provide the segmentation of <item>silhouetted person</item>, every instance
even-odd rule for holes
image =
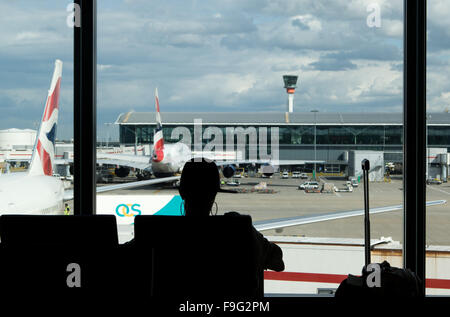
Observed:
[[[198,216],[208,216],[212,210],[217,192],[221,191],[220,184],[220,179],[219,172],[215,163],[204,159],[197,158],[189,161],[184,165],[180,181],[179,193],[184,202],[185,216],[193,217]],[[254,239],[254,243],[259,269],[263,270],[268,269],[280,272],[284,270],[284,263],[282,257],[282,249],[277,245],[270,242],[252,226]],[[236,216],[240,214],[234,211],[225,213],[225,216]]]

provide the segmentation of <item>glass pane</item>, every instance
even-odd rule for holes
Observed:
[[[17,214],[29,213],[34,214],[61,214],[71,212],[72,201],[65,201],[64,192],[72,187],[73,179],[70,166],[73,159],[73,29],[70,22],[71,13],[61,1],[52,0],[38,1],[3,1],[0,5],[0,41],[1,45],[0,56],[0,106],[2,113],[0,117],[0,167],[3,174],[0,178],[0,214],[10,213]]]
[[[427,46],[427,146],[426,159],[427,163],[426,176],[427,188],[426,193],[427,201],[434,200],[443,200],[447,201],[450,196],[450,186],[448,182],[448,151],[450,147],[450,116],[448,112],[450,84],[447,74],[450,67],[448,60],[450,34],[448,32],[448,24],[442,19],[444,12],[450,12],[450,4],[443,1],[427,1],[427,15],[428,13],[427,28],[428,37]],[[450,249],[450,243],[448,207],[448,203],[439,206],[427,207],[426,214],[426,276],[427,282],[426,295],[450,295],[450,281],[448,256]]]
[[[393,266],[402,266],[402,212],[394,207],[402,204],[403,44],[403,1],[388,2],[285,1],[265,2],[241,1],[173,1],[168,3],[164,1],[100,1],[98,33],[98,137],[106,137],[105,127],[117,131],[108,148],[100,148],[100,152],[127,152],[132,155],[135,167],[117,164],[103,164],[101,168],[106,177],[101,181],[132,182],[142,178],[158,178],[179,172],[166,166],[166,174],[150,155],[159,151],[155,146],[162,131],[166,150],[178,142],[187,144],[192,153],[210,155],[218,162],[228,158],[229,162],[246,161],[235,168],[235,175],[229,179],[222,177],[222,186],[239,194],[219,193],[216,197],[218,215],[233,211],[251,215],[256,228],[280,218],[295,218],[295,225],[262,230],[263,234],[282,247],[286,266],[285,273],[266,272],[265,293],[302,293],[315,294],[323,289],[335,289],[346,274],[360,274],[364,263],[363,241],[364,235],[363,216],[315,221],[319,215],[364,209],[361,161],[366,158],[371,161],[370,180],[370,204],[371,208],[388,207],[389,212],[377,214],[371,218],[373,243],[379,244],[373,252],[373,262],[389,261]],[[139,195],[142,201],[163,200],[163,194],[174,198],[172,213],[179,215],[182,208],[177,189],[168,184],[160,184],[149,187],[109,192],[97,196],[100,212],[116,213],[119,222],[139,212],[118,206],[124,198]],[[155,111],[156,87],[158,91],[162,129]],[[275,173],[266,173],[264,160],[275,167]],[[145,157],[152,169],[136,167]],[[285,75],[298,76],[296,83],[283,81]],[[306,190],[299,186],[312,181],[318,182],[319,194],[311,182]],[[300,217],[308,217],[309,222],[299,225]],[[107,210],[107,201],[117,207]],[[170,165],[183,167],[183,161]]]

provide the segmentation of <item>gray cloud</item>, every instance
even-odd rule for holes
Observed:
[[[307,24],[303,23],[300,19],[294,19],[291,23],[293,24],[291,25],[298,27],[302,30],[305,31],[310,30],[310,28]]]
[[[357,65],[352,63],[348,60],[325,57],[326,58],[321,58],[319,61],[309,64],[310,67],[315,70],[324,71],[343,71],[347,70],[356,69]]]

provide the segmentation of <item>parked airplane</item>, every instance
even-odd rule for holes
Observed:
[[[123,178],[129,174],[129,168],[136,168],[141,170],[151,172],[145,174],[148,176],[152,174],[158,177],[172,176],[176,173],[180,173],[185,163],[192,158],[191,151],[187,145],[181,142],[170,144],[165,144],[163,134],[159,103],[158,90],[155,90],[156,127],[153,139],[153,146],[151,156],[126,155],[122,154],[115,154],[99,153],[97,156],[97,162],[103,164],[111,164],[121,166],[116,171],[116,175]],[[144,174],[140,173],[138,177],[141,178]]]
[[[62,61],[56,59],[54,71],[43,115],[34,147],[30,165],[28,171],[15,173],[5,174],[0,177],[0,214],[62,214],[64,210],[64,201],[73,199],[73,191],[65,191],[63,182],[58,178],[52,176],[54,169],[55,141],[59,107],[59,101],[62,72]],[[179,179],[179,177],[171,177],[139,182],[107,186],[97,188],[98,192],[146,185],[173,181]]]
[[[141,171],[138,175],[139,179],[152,174],[158,177],[166,177],[177,173],[181,173],[184,164],[193,157],[193,154],[188,146],[181,142],[170,144],[165,144],[162,128],[158,90],[155,90],[156,129],[154,134],[152,152],[152,156],[102,153],[97,153],[97,163],[114,165],[119,166],[116,170],[116,175],[120,177],[125,177],[129,174],[130,168],[135,168]],[[227,161],[214,160],[217,166],[221,167],[224,176],[228,178],[233,177],[236,171],[236,166],[240,164],[246,164],[261,165],[264,176],[271,176],[275,170],[274,163],[270,160],[225,160]],[[289,165],[304,164],[306,161],[298,160],[279,160],[276,165]],[[324,161],[315,161],[322,163]]]
[[[152,172],[155,176],[159,177],[173,174],[181,171],[185,163],[192,158],[191,151],[187,145],[181,142],[170,144],[164,144],[163,134],[159,103],[158,91],[156,88],[155,93],[156,123],[156,129],[154,135],[153,151],[151,156],[152,166]]]

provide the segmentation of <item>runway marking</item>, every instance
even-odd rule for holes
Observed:
[[[339,197],[343,197],[337,192],[335,192],[336,196]]]
[[[450,193],[445,191],[441,189],[435,188],[431,186],[427,185],[428,188],[438,191],[442,192],[448,195],[450,195]]]

